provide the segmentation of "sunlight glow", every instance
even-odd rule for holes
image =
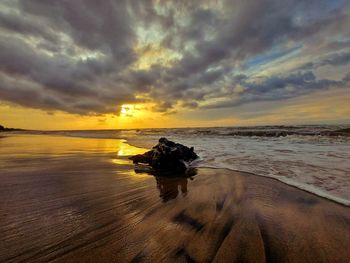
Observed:
[[[120,114],[121,116],[132,117],[136,114],[139,109],[134,105],[122,105],[121,107]]]

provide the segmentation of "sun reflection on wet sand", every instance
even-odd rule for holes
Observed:
[[[120,156],[129,156],[139,154],[141,154],[147,151],[147,149],[137,147],[127,144],[126,140],[120,140],[120,144],[119,142],[118,147],[117,155]]]
[[[127,159],[122,159],[116,158],[118,159],[112,159],[112,162],[115,164],[122,165],[127,164],[131,164],[131,161]]]
[[[132,146],[126,143],[126,140],[122,139],[111,139],[89,138],[66,137],[57,135],[45,136],[47,135],[11,135],[4,140],[0,149],[0,155],[3,154],[2,149],[6,149],[6,150],[22,156],[25,155],[48,154],[57,155],[63,154],[85,153],[117,153],[118,156],[125,156],[138,154],[147,151],[145,149]]]

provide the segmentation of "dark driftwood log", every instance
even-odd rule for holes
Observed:
[[[151,150],[142,154],[136,155],[129,158],[129,159],[133,160],[134,165],[135,164],[141,163],[149,165],[155,169],[159,169],[171,171],[185,171],[187,168],[189,163],[199,157],[194,151],[193,147],[190,148],[181,144],[171,141],[165,138],[160,138],[158,144],[154,146]]]

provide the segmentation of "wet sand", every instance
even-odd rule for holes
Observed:
[[[47,136],[11,136],[0,139],[0,262],[41,262],[45,261],[68,262],[350,262],[350,208],[289,186],[275,180],[248,174],[219,169],[198,169],[191,178],[175,177],[169,178],[142,173],[136,173],[126,156],[143,150],[128,146],[119,140],[85,139]]]

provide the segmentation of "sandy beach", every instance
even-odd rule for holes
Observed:
[[[250,174],[221,169],[202,169],[192,170],[191,177],[164,177],[135,171],[127,156],[142,152],[146,149],[129,146],[121,140],[70,138],[61,136],[10,135],[0,138],[0,233],[0,262],[231,262],[348,262],[350,255],[350,208],[287,185],[276,180]]]
[[[245,263],[261,262],[276,263],[350,263],[350,0],[297,1],[259,0],[226,0],[184,1],[136,0],[78,1],[0,0],[0,263],[24,262],[133,263],[149,262],[224,263],[228,262]]]

